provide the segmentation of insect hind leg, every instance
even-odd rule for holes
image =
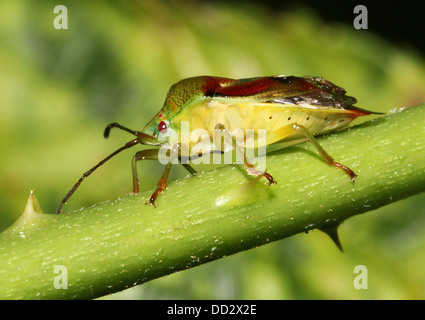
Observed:
[[[355,182],[354,181],[357,176],[351,169],[344,165],[338,162],[335,162],[333,158],[327,153],[319,143],[312,133],[305,128],[304,126],[296,124],[291,125],[293,132],[297,132],[301,133],[307,137],[309,141],[313,143],[314,147],[315,146],[319,153],[325,161],[327,163],[332,166],[336,167],[336,168],[344,170],[350,177],[351,182]]]

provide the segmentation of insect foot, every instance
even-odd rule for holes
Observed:
[[[274,179],[269,173],[265,172],[258,171],[254,166],[246,161],[245,160],[245,165],[247,169],[247,171],[249,175],[255,175],[259,177],[262,176],[268,180],[269,185],[276,184],[278,183],[274,180]]]
[[[339,169],[343,169],[350,177],[350,181],[353,182],[354,182],[356,177],[358,177],[358,175],[354,173],[351,169],[337,162],[333,162],[332,165],[333,166]]]
[[[273,184],[277,184],[277,183],[271,175],[266,172],[262,175],[268,180],[269,183],[269,186]]]

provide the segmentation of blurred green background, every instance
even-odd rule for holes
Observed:
[[[343,87],[359,101],[358,106],[382,112],[415,105],[425,101],[425,64],[420,52],[411,45],[395,43],[374,33],[374,29],[356,30],[353,26],[353,7],[345,6],[346,21],[325,21],[315,9],[307,5],[276,6],[251,2],[197,1],[71,1],[67,2],[4,0],[0,5],[0,230],[4,230],[14,222],[23,211],[30,190],[34,189],[43,211],[53,213],[60,201],[80,176],[101,159],[131,139],[125,132],[113,131],[108,141],[101,136],[106,124],[116,121],[136,130],[141,129],[161,107],[169,87],[180,79],[201,74],[238,78],[281,74],[322,76]],[[324,234],[318,231],[302,234],[183,272],[171,275],[111,296],[108,298],[173,299],[425,299],[425,198],[422,194],[349,220],[340,227],[340,235],[346,253],[341,253]],[[72,210],[132,192],[130,163],[134,151],[127,151],[105,165],[83,183],[64,210]],[[139,165],[143,190],[154,187],[162,172],[162,166],[152,161]],[[68,12],[68,30],[55,30],[53,8],[59,4],[66,5]],[[355,265],[365,265],[368,269],[368,290],[356,290],[353,285]],[[172,170],[171,180],[187,176],[184,169],[176,167]],[[370,25],[377,19],[369,13]]]

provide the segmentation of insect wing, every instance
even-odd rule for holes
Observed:
[[[301,108],[309,108],[332,111],[343,110],[347,112],[352,113],[354,117],[380,113],[372,112],[353,106],[358,101],[353,97],[347,95],[344,89],[323,78],[317,77],[273,76],[275,77],[266,77],[241,79],[227,85],[217,88],[212,96],[217,97],[223,97],[237,99],[246,99],[253,102],[264,103],[264,105],[271,104],[290,106],[298,106]]]

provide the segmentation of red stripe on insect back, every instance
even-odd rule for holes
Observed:
[[[257,78],[250,81],[245,81],[251,79],[240,79],[237,83],[217,88],[214,94],[218,96],[239,97],[247,97],[265,93],[278,92],[286,96],[290,96],[294,94],[302,94],[314,90],[320,90],[320,88],[300,77],[288,76],[278,76],[274,77],[269,77]]]
[[[218,88],[215,93],[216,95],[223,96],[228,96],[239,97],[250,96],[258,94],[270,89],[272,86],[276,85],[276,81],[271,77],[266,78],[262,78],[248,82],[235,85],[232,85]]]
[[[203,77],[205,78],[205,82],[202,88],[203,92],[206,96],[214,96],[216,92],[220,87],[221,89],[223,85],[228,85],[232,83],[237,81],[237,80],[226,78],[216,77],[212,77],[206,76],[208,77]]]
[[[345,107],[345,109],[350,111],[350,116],[354,119],[360,116],[366,116],[372,114],[372,113],[375,114],[374,112],[370,112],[370,111],[353,106],[349,106],[351,107]],[[377,114],[379,114],[378,112]]]
[[[213,77],[207,77],[204,85],[202,89],[203,89],[204,94],[207,96],[213,96],[216,90],[221,87],[218,81]]]

